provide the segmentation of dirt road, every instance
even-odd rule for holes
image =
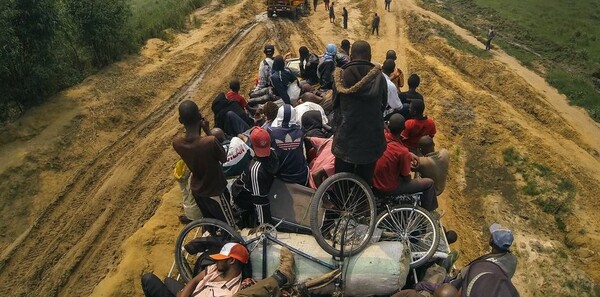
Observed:
[[[173,136],[181,132],[176,116],[176,105],[187,97],[198,102],[205,114],[210,115],[210,102],[217,92],[225,90],[229,79],[235,75],[243,82],[242,91],[249,90],[262,57],[262,47],[267,41],[275,44],[277,51],[295,53],[302,44],[317,52],[322,52],[326,43],[364,39],[372,44],[374,61],[382,62],[388,49],[397,50],[400,66],[406,75],[417,71],[423,80],[420,91],[425,95],[428,113],[438,124],[437,146],[449,149],[452,155],[451,170],[446,192],[440,198],[447,226],[458,231],[460,238],[454,248],[463,251],[459,263],[463,264],[488,250],[485,226],[496,221],[509,225],[517,235],[514,251],[520,262],[515,281],[524,296],[541,296],[549,292],[560,292],[564,295],[588,293],[584,290],[599,279],[600,226],[594,217],[600,206],[594,194],[600,191],[600,127],[583,112],[567,104],[565,98],[539,77],[502,51],[495,51],[492,59],[479,58],[460,52],[435,35],[434,23],[446,24],[468,42],[481,46],[468,32],[411,2],[393,1],[391,13],[383,11],[383,1],[336,0],[338,15],[345,5],[350,13],[349,30],[341,29],[341,17],[332,25],[322,7],[315,13],[298,21],[265,18],[263,4],[245,0],[227,8],[216,2],[194,13],[203,26],[177,35],[171,43],[151,39],[142,52],[108,68],[25,115],[20,121],[0,129],[0,248],[0,295],[5,296],[107,296],[140,295],[139,277],[143,272],[155,271],[163,277],[170,266],[172,246],[177,233],[178,197],[171,175],[171,168],[177,157],[169,145]],[[541,211],[540,202],[557,190],[551,184],[561,178],[572,184],[574,193],[562,229],[555,224],[556,214]],[[507,163],[505,151],[511,147],[526,159],[515,167]],[[381,15],[380,37],[370,35],[370,20],[375,12]],[[548,192],[533,196],[522,193],[534,174],[537,187]],[[535,165],[549,170],[545,176],[535,175]]]

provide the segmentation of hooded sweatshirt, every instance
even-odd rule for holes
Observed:
[[[274,61],[270,79],[273,88],[274,94],[278,96],[283,100],[285,104],[291,104],[291,100],[287,92],[288,87],[291,83],[295,82],[297,78],[290,69],[285,67],[285,62],[276,60]]]
[[[267,129],[271,137],[271,146],[275,151],[279,160],[279,164],[278,177],[285,182],[306,185],[308,181],[308,175],[309,169],[304,155],[303,138],[304,135],[302,129],[296,123],[296,116],[294,108],[286,104],[279,108],[278,114],[271,127]]]
[[[334,76],[334,92],[333,103],[334,117],[332,123],[335,132],[333,142],[333,154],[338,158],[346,162],[354,164],[369,164],[377,161],[386,149],[386,145],[382,113],[387,104],[387,83],[379,67],[365,60],[355,60],[336,70]]]
[[[222,128],[225,132],[226,128],[225,126],[227,112],[231,111],[237,115],[245,122],[250,126],[253,126],[254,122],[242,108],[237,102],[228,100],[224,93],[219,93],[213,101],[211,108],[214,114],[215,123],[215,127]]]
[[[322,58],[320,63],[318,66],[317,73],[319,78],[320,88],[323,89],[331,89],[333,82],[333,73],[335,69],[336,61],[335,62],[337,51],[337,47],[333,44],[327,44],[326,51]]]

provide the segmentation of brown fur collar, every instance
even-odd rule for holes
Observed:
[[[381,69],[380,65],[375,65],[361,80],[354,85],[349,88],[344,87],[343,84],[342,74],[343,70],[339,68],[335,68],[334,77],[335,85],[337,92],[344,94],[349,94],[358,92],[367,82],[371,81],[374,77],[380,73]]]

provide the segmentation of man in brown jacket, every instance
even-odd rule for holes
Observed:
[[[335,131],[333,141],[333,153],[336,158],[335,164],[336,172],[351,172],[355,173],[365,180],[368,184],[372,184],[374,170],[376,162],[386,149],[386,143],[384,135],[383,112],[387,104],[387,82],[379,66],[371,64],[371,46],[365,41],[356,41],[352,46],[350,56],[352,60],[341,68],[336,69],[334,76],[334,82],[333,109],[334,113],[333,124]]]

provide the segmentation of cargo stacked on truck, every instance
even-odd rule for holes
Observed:
[[[284,16],[288,16],[294,19],[296,19],[300,16],[308,13],[308,0],[267,0],[267,12],[269,17]]]

